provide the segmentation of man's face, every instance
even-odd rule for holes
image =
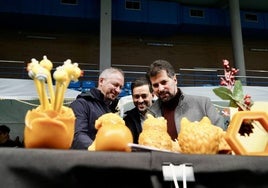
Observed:
[[[149,89],[149,85],[145,85],[137,87],[136,86],[133,90],[132,95],[134,105],[136,106],[141,113],[146,113],[147,109],[152,105],[152,102],[153,96]]]
[[[165,70],[161,70],[156,76],[152,77],[150,77],[150,79],[154,93],[160,100],[164,102],[168,101],[174,97],[176,95],[177,91],[177,82],[176,75],[172,78],[168,77],[167,73]]]
[[[109,76],[110,77],[104,78],[100,78],[99,81],[99,86],[98,86],[101,91],[104,95],[105,99],[112,100],[116,99],[118,95],[119,95],[124,84],[124,77],[119,73],[114,73]]]

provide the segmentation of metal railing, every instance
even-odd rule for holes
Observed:
[[[220,81],[220,77],[224,77],[223,69],[209,68],[181,68],[177,73],[178,82],[178,86],[215,86],[219,85]],[[0,60],[0,78],[10,78],[29,79],[28,74],[26,69],[27,63],[23,61]],[[252,86],[268,86],[268,70],[246,70],[246,77],[237,76],[237,78],[246,79],[245,85]],[[120,68],[124,70],[125,76],[125,81],[129,82],[139,76],[144,76],[147,66],[135,65],[127,65],[113,64],[112,66]],[[84,72],[84,76],[80,78],[80,82],[87,81],[92,81],[96,82],[99,74],[99,70],[98,69],[97,64],[87,64],[83,63],[85,64],[81,64],[81,68]],[[55,67],[63,63],[54,63]]]

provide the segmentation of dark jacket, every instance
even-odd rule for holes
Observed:
[[[91,88],[88,92],[79,94],[74,102],[72,102],[70,106],[72,109],[74,113],[76,118],[75,123],[75,128],[74,139],[72,145],[72,149],[86,149],[91,145],[95,138],[97,131],[95,128],[95,120],[96,120],[102,115],[106,113],[113,112],[115,112],[114,106],[117,106],[114,104],[118,102],[118,100],[112,103],[107,104],[104,100],[104,96],[101,92],[101,91],[95,88]]]
[[[8,139],[5,143],[1,143],[0,146],[1,147],[23,147],[14,141],[10,139]]]
[[[136,107],[124,113],[127,115],[124,118],[125,123],[128,128],[129,128],[132,133],[133,137],[133,142],[137,144],[138,144],[138,139],[139,135],[142,131],[142,127],[140,118],[140,114],[137,108]]]

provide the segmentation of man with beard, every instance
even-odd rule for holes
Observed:
[[[111,67],[103,70],[99,76],[98,81],[98,88],[93,88],[86,92],[87,93],[82,93],[77,96],[76,100],[72,102],[70,106],[72,109],[76,117],[74,138],[71,149],[87,149],[94,142],[97,131],[95,127],[95,121],[102,115],[106,113],[112,112],[116,112],[116,108],[118,100],[117,98],[120,93],[122,88],[124,84],[124,74],[121,69]]]
[[[155,116],[159,117],[163,116],[167,121],[167,129],[169,134],[173,140],[177,139],[178,135],[180,131],[180,123],[182,118],[185,117],[190,121],[200,121],[205,115],[210,119],[212,124],[220,127],[225,131],[227,127],[224,126],[224,119],[216,110],[210,99],[206,97],[191,95],[187,95],[182,92],[180,88],[177,87],[177,78],[173,67],[168,61],[159,59],[153,62],[149,67],[146,75],[151,84],[154,93],[158,98],[150,108],[150,113]]]
[[[125,112],[126,116],[124,118],[125,123],[127,127],[131,130],[133,137],[133,142],[137,144],[138,144],[138,137],[142,130],[142,126],[143,122],[146,118],[145,116],[147,112],[147,110],[152,104],[153,99],[152,88],[151,89],[150,84],[148,81],[145,77],[140,77],[135,80],[131,83],[131,87],[132,97],[133,103],[135,107],[129,111]]]

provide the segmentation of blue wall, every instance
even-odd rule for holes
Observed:
[[[179,12],[180,6],[178,3],[172,2],[164,2],[154,1],[150,1],[149,4],[147,11],[146,10],[148,17],[147,22],[150,23],[170,24],[172,24],[176,25],[180,23],[179,18]]]
[[[240,11],[241,22],[242,28],[250,28],[261,29],[265,29],[265,22],[264,18],[265,14],[256,12]],[[245,14],[253,14],[257,16],[258,21],[250,21],[246,20],[245,16],[247,15]]]
[[[178,10],[180,6],[178,3],[173,2],[151,1],[145,0],[141,0],[141,9],[139,10],[130,10],[125,8],[125,0],[119,0],[117,1],[113,1],[113,5],[112,9],[113,15],[113,20],[121,21],[136,22],[147,23],[168,24],[178,24]]]
[[[0,2],[0,12],[11,13],[27,14],[40,15],[55,16],[66,17],[89,18],[99,18],[99,13],[100,5],[99,0],[79,0],[77,5],[63,4],[58,0],[10,0],[6,1],[2,0]]]
[[[159,24],[165,26],[175,26],[168,29],[178,30],[179,27],[186,26],[196,26],[191,29],[198,29],[199,26],[222,27],[230,27],[230,22],[228,9],[220,9],[201,7],[182,6],[178,2],[168,1],[146,0],[140,0],[141,4],[141,10],[133,10],[125,9],[125,0],[114,0],[112,3],[112,18],[114,22],[127,22],[128,24],[139,23],[144,25],[134,25],[134,27],[150,27],[143,24]],[[100,13],[100,0],[79,0],[77,5],[62,4],[60,0],[7,0],[9,1],[0,0],[0,13],[31,15],[47,16],[65,18],[88,19],[98,21]],[[248,12],[241,10],[241,20],[242,28],[245,29],[268,30],[268,13],[258,12]],[[192,17],[189,13],[191,9],[198,9],[204,11],[204,17]],[[256,14],[258,18],[258,22],[249,21],[244,18],[246,13]]]

